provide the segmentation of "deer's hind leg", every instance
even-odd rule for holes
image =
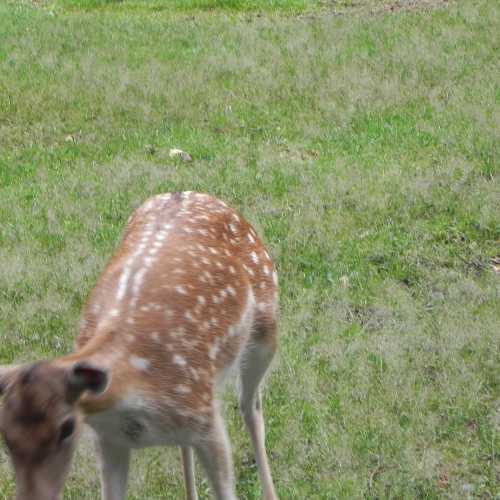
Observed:
[[[242,357],[240,367],[240,408],[247,428],[251,438],[254,454],[263,491],[265,500],[277,500],[265,447],[265,427],[263,414],[261,392],[260,388],[262,380],[270,365],[276,351],[276,321],[261,321],[257,319]]]

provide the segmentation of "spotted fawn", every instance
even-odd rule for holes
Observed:
[[[268,500],[277,499],[265,450],[265,435],[260,385],[277,349],[277,273],[269,255],[255,231],[239,214],[224,203],[206,194],[185,192],[161,194],[149,199],[133,213],[128,222],[120,245],[100,277],[83,310],[75,350],[71,354],[48,361],[0,368],[0,392],[4,394],[0,417],[0,428],[15,469],[17,500],[57,500],[61,494],[82,424],[86,423],[95,431],[103,500],[124,500],[131,449],[162,445],[181,446],[187,500],[196,500],[193,449],[204,468],[217,499],[231,500],[236,498],[230,446],[217,395],[229,373],[239,374],[239,399],[241,411],[251,439],[264,496]]]

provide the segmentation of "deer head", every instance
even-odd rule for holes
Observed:
[[[66,477],[69,470],[77,439],[81,418],[78,402],[86,390],[98,394],[104,391],[108,383],[108,376],[106,371],[85,362],[80,361],[68,367],[61,366],[53,362],[42,362],[22,366],[0,367],[0,391],[3,395],[3,403],[0,409],[0,430],[12,460],[16,478],[16,500],[58,500]]]

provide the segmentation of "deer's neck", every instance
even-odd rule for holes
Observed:
[[[102,332],[96,333],[86,344],[72,353],[58,360],[56,363],[62,366],[69,366],[75,363],[84,362],[106,369],[110,378],[109,386],[103,393],[97,396],[87,393],[79,400],[79,405],[84,414],[93,414],[105,411],[111,409],[117,405],[130,388],[136,381],[127,375],[127,364],[126,362],[127,354],[124,350],[124,345],[117,338],[117,333],[112,330]]]

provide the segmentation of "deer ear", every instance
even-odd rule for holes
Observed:
[[[102,393],[108,388],[110,377],[107,370],[94,366],[87,362],[83,361],[77,363],[68,369],[67,379],[69,394],[69,399],[75,401],[81,396],[84,391],[88,390],[97,396]]]
[[[0,395],[4,394],[10,384],[11,384],[18,372],[20,367],[17,365],[9,365],[7,366],[0,366]]]

